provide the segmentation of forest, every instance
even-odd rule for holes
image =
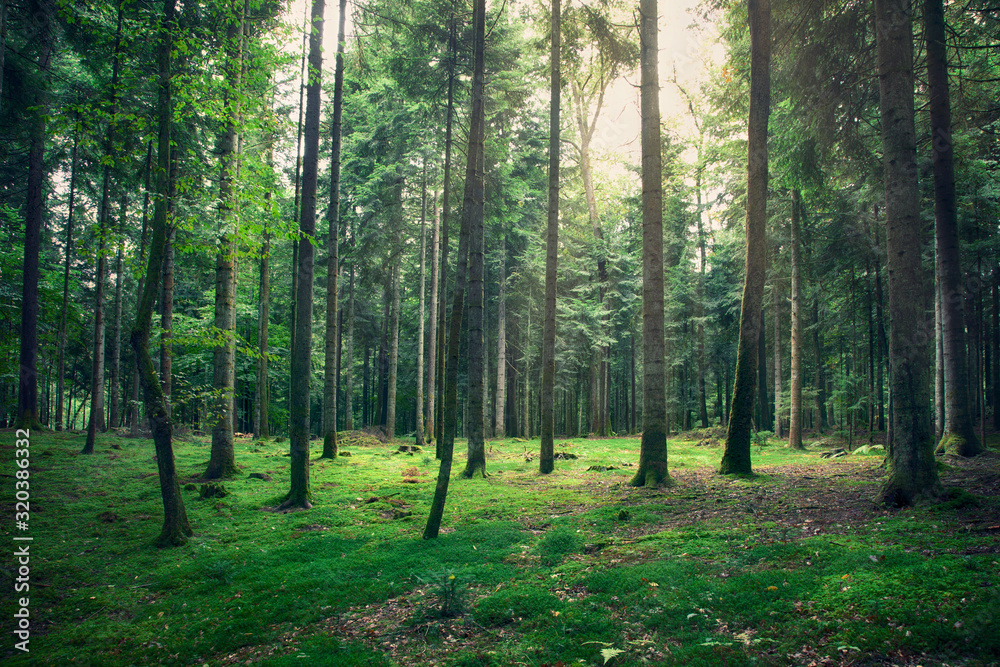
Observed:
[[[0,0],[0,441],[5,532],[15,557],[1,566],[6,642],[0,653],[13,664],[622,665],[1000,665],[998,565],[1000,508],[1000,9],[991,0],[835,2],[828,0],[501,0],[187,0]]]

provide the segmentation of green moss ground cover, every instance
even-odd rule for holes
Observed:
[[[174,443],[188,511],[196,536],[175,550],[154,548],[162,511],[151,442],[109,436],[99,439],[96,456],[79,456],[83,434],[33,434],[31,441],[30,655],[13,650],[16,565],[10,557],[2,562],[3,662],[12,665],[645,665],[1000,665],[1000,456],[993,452],[971,462],[948,458],[940,467],[950,497],[940,505],[890,511],[873,503],[882,474],[878,452],[823,461],[817,446],[802,454],[774,445],[754,448],[755,478],[734,480],[714,474],[722,450],[694,439],[670,441],[671,487],[657,491],[627,487],[640,448],[637,438],[557,440],[556,450],[577,456],[558,460],[555,474],[538,476],[535,440],[490,442],[487,480],[453,479],[441,538],[420,540],[438,466],[431,455],[398,453],[397,446],[351,433],[344,441],[351,457],[312,461],[314,510],[282,514],[271,512],[288,486],[287,443],[238,441],[239,477],[226,481],[227,497],[199,499],[197,475],[203,472],[210,444],[200,437]],[[4,540],[13,552],[14,521],[14,432],[0,432]]]

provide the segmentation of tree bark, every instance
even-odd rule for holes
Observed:
[[[770,96],[770,53],[771,47],[770,0],[748,0],[751,40],[751,85],[748,136],[748,176],[746,234],[746,269],[740,320],[740,327],[735,384],[724,452],[720,467],[721,474],[748,474],[752,472],[750,446],[757,360],[756,348],[761,324],[761,305],[766,267],[765,240],[768,169],[767,134]]]
[[[350,260],[349,279],[348,314],[346,327],[347,331],[347,338],[344,367],[345,397],[345,430],[350,431],[354,429],[353,409],[353,377],[354,355],[354,329],[355,307],[355,282],[353,260]]]
[[[550,89],[548,203],[546,243],[545,305],[542,341],[541,416],[539,469],[542,474],[552,473],[554,467],[554,392],[555,370],[556,304],[558,241],[560,150],[561,44],[560,20],[561,0],[552,0],[551,7]]]
[[[505,437],[506,372],[507,361],[506,350],[506,245],[506,235],[501,237],[500,248],[500,263],[498,279],[499,287],[498,304],[497,373],[496,396],[495,395],[496,408],[494,426],[494,436],[501,438]]]
[[[299,507],[308,509],[312,506],[309,479],[309,426],[313,304],[312,299],[315,250],[312,240],[315,236],[316,222],[316,201],[321,101],[322,49],[324,0],[314,0],[312,5],[311,24],[309,43],[307,97],[303,139],[303,167],[301,191],[300,232],[296,286],[295,337],[291,360],[290,405],[290,489],[279,509]]]
[[[255,427],[254,432],[255,438],[264,439],[270,437],[269,422],[268,346],[269,342],[270,294],[270,234],[265,224],[260,263],[259,295],[257,382],[255,401]]]
[[[149,228],[148,221],[148,211],[150,199],[152,171],[152,149],[153,143],[152,138],[147,145],[142,221],[142,228],[140,242],[140,266],[146,262],[147,238]],[[129,417],[130,436],[134,438],[139,436],[139,394],[140,380],[137,357],[132,354],[132,382]],[[144,277],[139,283],[136,299],[137,307],[144,289]]]
[[[887,460],[889,477],[882,491],[882,499],[889,505],[909,505],[925,497],[938,497],[941,492],[933,451],[929,388],[929,325],[924,311],[929,304],[928,281],[921,264],[921,231],[914,117],[913,39],[909,3],[905,0],[876,0],[875,5],[886,211],[890,325],[890,435]]]
[[[66,229],[66,238],[64,251],[65,259],[63,282],[63,294],[57,357],[57,379],[55,415],[55,431],[63,431],[63,397],[65,390],[65,355],[68,332],[69,281],[72,261],[73,241],[73,218],[75,203],[75,193],[78,145],[80,128],[78,126],[74,134],[74,140],[71,155],[71,166]]]
[[[327,213],[328,225],[328,251],[326,297],[325,361],[324,370],[323,415],[324,442],[321,458],[334,458],[338,457],[337,423],[338,392],[339,376],[337,362],[338,341],[340,336],[339,323],[339,238],[343,95],[345,33],[346,15],[346,0],[340,0],[333,102],[333,115],[331,133],[331,171],[330,200]]]
[[[955,187],[953,147],[948,79],[944,12],[942,0],[924,0],[924,27],[926,46],[933,161],[937,269],[941,293],[940,298],[943,339],[945,422],[942,436],[936,450],[964,457],[974,456],[985,451],[976,436],[968,382],[970,370],[966,355],[966,338]]]
[[[158,151],[152,236],[144,286],[130,338],[131,345],[136,356],[143,392],[146,413],[152,430],[164,512],[164,522],[156,544],[162,547],[183,545],[193,533],[187,517],[177,475],[172,445],[172,423],[150,353],[153,303],[158,291],[166,238],[170,168],[170,141],[172,117],[170,58],[173,42],[175,0],[165,0],[162,38],[158,55]]]
[[[804,449],[802,441],[802,399],[803,379],[802,366],[803,344],[802,307],[801,199],[800,192],[796,189],[792,193],[791,242],[791,365],[790,388],[790,414],[788,447],[794,449]]]
[[[396,400],[398,376],[399,337],[400,317],[400,270],[401,258],[397,258],[393,263],[391,281],[391,288],[392,300],[389,333],[390,338],[386,398],[386,416],[385,429],[386,439],[390,441],[395,438],[396,410]],[[395,247],[401,247],[398,242]]]
[[[658,9],[656,0],[640,0],[640,87],[642,170],[642,289],[643,309],[642,316],[643,338],[643,428],[637,472],[629,483],[634,486],[659,486],[670,482],[667,464],[666,370],[664,328],[664,283],[662,175],[658,66]]]
[[[437,359],[439,330],[438,325],[439,242],[439,220],[437,206],[437,197],[436,192],[432,197],[433,203],[431,245],[431,278],[429,312],[427,384],[427,419],[425,423],[425,438],[429,441],[436,441],[435,421],[437,407],[435,402],[437,390],[438,377],[436,373],[438,364]]]
[[[450,478],[457,421],[458,360],[460,348],[460,333],[466,287],[466,276],[472,219],[478,211],[482,212],[483,180],[480,157],[483,146],[485,124],[483,54],[485,38],[485,0],[475,0],[474,30],[475,34],[475,51],[469,136],[462,221],[459,243],[448,346],[449,357],[445,366],[446,370],[440,465],[434,496],[423,535],[424,539],[437,539],[442,521]]]
[[[416,390],[416,407],[415,446],[423,448],[424,444],[424,350],[426,265],[425,261],[426,251],[427,186],[426,155],[423,161],[423,174],[421,190],[421,214],[419,262],[420,270],[420,282],[418,302],[418,324]]]
[[[781,303],[780,276],[776,275],[772,287],[774,331],[773,347],[774,357],[773,363],[774,385],[774,426],[773,430],[775,438],[780,439],[784,438],[782,392],[783,394],[782,378],[781,315]]]
[[[227,80],[227,91],[223,99],[224,127],[220,142],[219,226],[216,255],[215,328],[216,340],[213,357],[213,384],[212,443],[209,463],[204,477],[208,479],[229,478],[237,473],[234,443],[235,379],[236,299],[237,244],[239,219],[235,181],[239,157],[236,144],[239,127],[243,48],[243,2],[234,0],[226,19],[225,75]]]
[[[115,272],[116,276],[113,318],[113,339],[111,351],[110,415],[109,420],[111,429],[120,427],[121,367],[122,307],[123,292],[124,242],[128,198],[127,192],[123,192],[120,204],[119,222],[116,242],[117,246]]]

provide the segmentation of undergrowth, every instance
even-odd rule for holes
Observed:
[[[820,461],[818,452],[761,446],[753,458],[760,475],[748,481],[714,476],[720,449],[690,441],[669,443],[674,488],[659,491],[627,487],[640,444],[633,438],[563,441],[558,448],[579,458],[558,461],[555,473],[541,478],[523,453],[538,442],[490,442],[487,479],[453,478],[441,536],[428,542],[420,538],[438,468],[432,457],[395,452],[397,444],[356,437],[349,457],[311,463],[315,509],[284,514],[269,511],[288,487],[287,444],[238,442],[239,477],[226,481],[227,496],[200,499],[197,489],[182,491],[195,535],[185,547],[163,550],[153,546],[162,514],[152,443],[108,436],[99,439],[95,456],[78,456],[83,434],[33,434],[31,446],[31,653],[13,651],[10,632],[0,655],[10,665],[419,665],[671,665],[902,664],[983,666],[1000,663],[997,496],[955,489],[941,505],[902,511],[869,508],[851,516],[821,495],[835,485],[852,500],[875,495],[880,473],[876,456]],[[195,438],[174,444],[182,483],[196,482],[209,455],[209,442]],[[4,516],[13,516],[13,478],[3,475]],[[0,443],[6,461],[13,461],[14,433],[2,432]],[[13,595],[4,594],[0,613],[9,625],[15,611]],[[10,592],[16,571],[8,560],[1,571]],[[354,633],[348,623],[363,621],[373,630]],[[388,610],[395,610],[405,622],[389,622]]]

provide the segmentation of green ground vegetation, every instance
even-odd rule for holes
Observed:
[[[754,447],[755,477],[731,479],[714,474],[722,449],[706,434],[669,442],[673,487],[660,490],[629,487],[640,444],[635,438],[557,440],[556,471],[544,477],[537,474],[536,441],[509,440],[488,442],[488,478],[465,480],[456,465],[440,539],[420,539],[438,467],[431,452],[397,452],[398,446],[356,433],[343,434],[344,457],[312,461],[313,510],[274,513],[288,485],[287,442],[238,440],[239,476],[203,497],[199,480],[211,447],[204,437],[183,437],[174,444],[194,537],[183,548],[161,549],[152,546],[162,519],[152,442],[109,436],[99,438],[96,456],[77,456],[85,434],[44,432],[31,438],[30,655],[14,651],[8,627],[13,616],[16,566],[3,562],[4,663],[11,665],[566,665],[1000,665],[1000,457],[993,451],[971,461],[947,458],[941,465],[942,479],[952,489],[945,504],[890,511],[873,503],[883,474],[879,450],[821,460],[821,445],[797,453],[774,443]],[[3,464],[3,516],[14,518],[12,467]],[[2,432],[0,440],[4,462],[14,461],[14,432]],[[9,546],[16,529],[7,519],[2,525]]]

